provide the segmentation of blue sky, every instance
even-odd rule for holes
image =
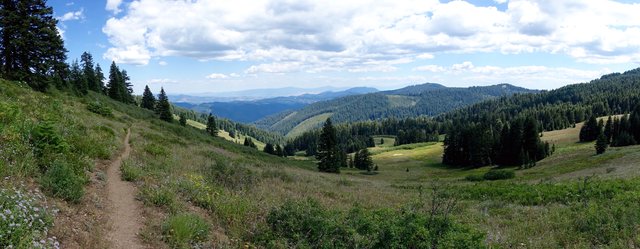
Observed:
[[[337,1],[293,0],[211,0],[205,1],[139,0],[75,1],[51,0],[70,58],[79,58],[82,51],[89,51],[106,71],[112,59],[129,72],[138,95],[147,84],[156,92],[162,85],[170,94],[187,93],[222,92],[261,88],[333,86],[337,87],[366,86],[388,89],[427,82],[440,83],[449,86],[466,86],[508,83],[529,88],[549,89],[596,78],[603,74],[637,68],[640,57],[640,5],[634,1],[585,0],[484,0],[462,1],[412,0],[343,0]]]

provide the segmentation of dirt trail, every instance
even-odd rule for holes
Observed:
[[[109,218],[111,229],[108,236],[112,248],[144,248],[137,236],[143,227],[143,223],[140,204],[136,202],[135,197],[136,189],[132,184],[121,179],[121,173],[120,169],[123,159],[129,156],[131,149],[129,144],[130,132],[129,128],[124,141],[124,150],[120,156],[111,162],[107,171],[107,184],[108,198],[111,203],[111,208]]]

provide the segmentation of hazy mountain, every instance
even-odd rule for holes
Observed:
[[[342,88],[327,86],[324,87],[314,88],[305,88],[289,87],[281,88],[259,89],[255,89],[239,91],[212,93],[182,94],[168,95],[172,102],[180,102],[196,104],[204,103],[219,102],[248,101],[252,101],[272,98],[283,97],[298,96],[308,94],[312,95],[315,94],[319,94],[329,92],[339,92],[349,88]]]
[[[346,96],[377,92],[378,90],[374,88],[360,87],[339,91],[329,91],[316,94],[304,94],[296,96],[279,97],[249,101],[235,101],[225,102],[221,101],[206,103],[193,103],[174,101],[176,105],[203,113],[212,113],[217,116],[227,118],[235,121],[249,123],[253,122],[270,115],[289,110],[296,110],[304,107],[310,104],[318,102]],[[253,93],[261,92],[263,90],[257,90]]]

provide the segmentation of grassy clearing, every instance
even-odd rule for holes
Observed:
[[[324,113],[312,117],[305,120],[297,125],[287,133],[285,137],[289,138],[293,138],[298,136],[302,134],[307,131],[320,126],[322,124],[329,118],[334,114],[332,113]]]

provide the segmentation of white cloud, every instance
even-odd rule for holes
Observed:
[[[528,66],[498,67],[500,66],[476,66],[471,61],[466,61],[461,63],[452,65],[447,67],[436,65],[427,65],[414,68],[414,71],[422,71],[436,73],[449,84],[474,85],[481,85],[503,83],[511,83],[530,88],[541,89],[547,89],[554,88],[558,86],[591,80],[612,72],[611,70],[604,68],[597,70],[584,70],[562,67]]]
[[[161,84],[159,85],[166,84],[172,84],[179,83],[175,80],[164,78],[160,78],[162,79],[151,79],[146,82],[151,85],[152,84]]]
[[[167,66],[168,64],[168,62],[164,61],[160,61],[159,60],[158,65],[163,66]]]
[[[441,3],[437,0],[363,0],[325,1],[244,0],[228,1],[174,1],[136,0],[128,4],[122,16],[109,19],[103,29],[112,46],[104,57],[146,65],[151,57],[184,56],[204,60],[251,61],[257,64],[246,70],[251,73],[266,72],[270,73],[300,71],[314,72],[336,70],[357,72],[368,71],[393,71],[394,65],[381,63],[367,67],[368,61],[388,61],[403,58],[430,59],[439,53],[498,52],[512,54],[537,52],[566,54],[581,62],[596,63],[640,62],[640,4],[629,4],[606,0],[591,1],[575,0],[556,1],[536,0],[495,0],[495,3],[506,4],[506,10],[477,6],[464,1]],[[106,9],[118,13],[122,0],[108,0]]]
[[[214,73],[209,75],[205,78],[210,79],[226,79],[230,77],[224,74],[216,73]]]
[[[446,69],[444,67],[436,65],[424,65],[426,66],[422,66],[414,68],[414,71],[427,71],[437,73],[446,71]]]
[[[81,8],[80,10],[73,12],[69,12],[60,17],[58,17],[58,20],[62,22],[74,20],[80,20],[85,18],[83,13],[84,11],[85,10]]]
[[[120,6],[122,2],[122,0],[107,0],[107,1],[105,9],[114,13],[115,14],[117,14],[121,12]]]

